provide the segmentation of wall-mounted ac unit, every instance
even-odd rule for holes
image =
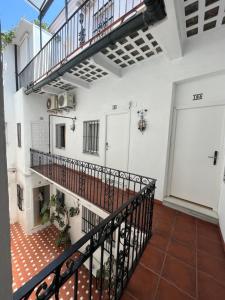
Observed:
[[[47,100],[47,110],[50,111],[57,110],[58,108],[58,97],[57,95],[54,95],[50,96]]]
[[[75,100],[75,96],[72,94],[68,92],[64,92],[64,93],[58,95],[58,108],[61,109],[74,109],[76,104]]]

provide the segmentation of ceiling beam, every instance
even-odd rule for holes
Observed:
[[[90,88],[90,84],[86,81],[82,79],[81,79],[78,77],[68,73],[65,73],[64,75],[59,78],[62,81],[71,85],[75,87],[80,87],[85,89],[89,89]]]
[[[167,57],[171,60],[179,58],[183,56],[183,40],[179,20],[179,15],[183,11],[180,11],[181,8],[179,4],[180,0],[163,0],[165,1],[167,17],[163,21],[158,23],[151,27],[151,32],[156,40],[160,45]]]
[[[102,53],[98,53],[94,55],[91,58],[94,63],[98,65],[106,71],[110,73],[111,73],[117,77],[122,77],[122,68],[118,66],[118,65],[114,63],[104,55]]]
[[[41,91],[45,93],[54,95],[58,95],[63,92],[64,92],[62,89],[55,87],[47,85],[41,88]]]

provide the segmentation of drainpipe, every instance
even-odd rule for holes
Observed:
[[[40,11],[39,19],[40,33],[40,51],[42,48],[42,15]]]
[[[17,51],[17,45],[14,45],[14,49],[15,63],[15,77],[16,87],[16,91],[20,90],[19,89],[18,74],[18,66]]]
[[[67,23],[68,20],[68,0],[65,0],[65,17]]]

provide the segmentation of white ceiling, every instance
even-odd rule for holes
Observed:
[[[189,38],[198,34],[217,28],[219,28],[225,25],[225,0],[183,0],[184,16],[184,25],[186,33],[186,37]]]

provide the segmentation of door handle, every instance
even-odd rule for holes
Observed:
[[[218,151],[214,151],[214,156],[208,156],[208,158],[212,158],[213,160],[213,165],[216,165],[217,163],[218,156],[219,152]]]
[[[109,144],[110,143],[106,142],[105,147],[106,151],[110,150],[109,149]]]

